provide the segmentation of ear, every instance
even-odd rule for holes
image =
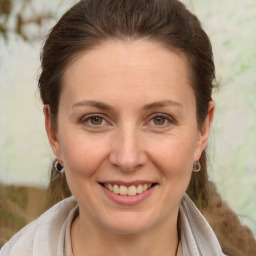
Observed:
[[[215,110],[215,105],[213,101],[210,101],[208,105],[208,113],[206,117],[204,122],[200,128],[199,133],[199,135],[197,141],[197,148],[195,151],[194,157],[194,161],[198,161],[204,149],[206,148],[210,133],[210,129],[212,124],[213,119]]]
[[[45,118],[45,127],[50,144],[54,154],[61,164],[62,164],[62,156],[60,146],[58,139],[57,130],[54,128],[52,123],[51,120],[50,106],[49,105],[45,105],[44,104],[43,111]]]

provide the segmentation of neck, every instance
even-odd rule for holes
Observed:
[[[152,256],[158,255],[159,256],[175,256],[177,251],[178,243],[177,218],[173,221],[169,221],[169,223],[160,223],[149,230],[136,234],[126,234],[112,233],[108,230],[100,229],[94,226],[91,221],[86,219],[79,215],[74,221],[71,228],[71,240],[74,256],[102,256],[100,255],[109,256],[115,255],[118,256],[143,255]]]

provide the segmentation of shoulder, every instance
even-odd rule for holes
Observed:
[[[24,256],[31,256],[50,255],[45,253],[49,250],[54,250],[54,248],[47,248],[54,244],[59,244],[62,233],[64,236],[64,227],[68,216],[72,209],[76,208],[77,203],[74,197],[69,198],[65,199],[52,207],[37,219],[26,226],[20,231],[9,241],[4,245],[0,251],[0,256]]]
[[[206,220],[194,204],[187,194],[185,194],[181,202],[180,211],[180,233],[181,237],[182,249],[185,255],[193,255],[197,256],[201,255],[208,256],[221,256],[219,255],[225,256],[222,251],[221,247],[218,240],[210,226]]]

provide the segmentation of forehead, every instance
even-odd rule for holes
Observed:
[[[190,83],[187,60],[184,54],[180,52],[171,50],[158,43],[144,40],[140,40],[132,42],[109,41],[90,50],[82,52],[69,64],[64,74],[63,85],[63,92],[78,101],[83,97],[92,97],[97,95],[106,99],[114,94],[122,98],[123,96],[136,98],[134,93],[144,98],[147,94],[148,100],[167,95],[189,94],[193,93]]]

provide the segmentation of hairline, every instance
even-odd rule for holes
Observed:
[[[53,125],[57,128],[58,127],[57,123],[59,108],[63,87],[65,82],[64,80],[65,74],[69,66],[80,58],[82,54],[93,50],[106,44],[110,42],[127,43],[131,44],[137,41],[145,41],[155,43],[174,53],[179,56],[185,61],[185,65],[187,74],[187,79],[188,83],[192,88],[196,103],[197,105],[196,86],[195,75],[192,67],[191,58],[191,54],[190,54],[181,48],[173,46],[172,45],[158,39],[149,36],[141,37],[129,36],[131,37],[123,37],[112,37],[95,40],[91,45],[87,45],[76,51],[68,57],[66,58],[60,79],[60,87],[59,98],[58,102],[57,111],[52,121],[56,123]],[[198,126],[201,124],[198,115],[196,106],[196,115]]]

